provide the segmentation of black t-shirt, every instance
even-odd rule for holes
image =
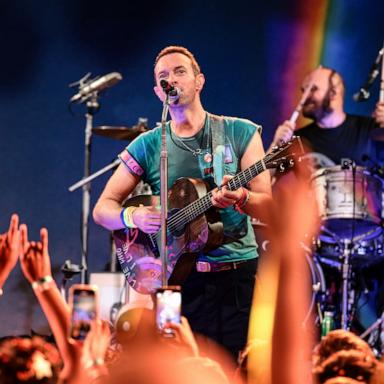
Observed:
[[[368,155],[372,160],[381,162],[384,158],[384,144],[370,139],[370,134],[373,129],[378,127],[373,119],[365,116],[347,115],[344,122],[339,126],[328,129],[321,128],[314,122],[296,131],[294,134],[303,138],[303,142],[309,145],[311,151],[323,154],[332,160],[338,165],[343,158],[354,160],[357,165],[368,165],[363,159],[363,155]]]

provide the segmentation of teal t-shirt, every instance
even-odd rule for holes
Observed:
[[[195,136],[187,138],[178,137],[170,130],[170,121],[166,125],[167,137],[168,161],[168,188],[171,188],[175,181],[182,177],[196,178],[205,180],[211,188],[215,187],[213,174],[212,153],[212,141],[211,122],[213,117],[208,114],[204,126]],[[224,234],[227,242],[214,250],[199,254],[198,259],[202,261],[211,261],[215,262],[236,261],[251,259],[258,256],[257,247],[253,230],[249,216],[238,212],[232,207],[219,210],[224,228]],[[130,161],[125,162],[130,171],[140,176],[145,183],[149,184],[154,195],[160,195],[160,160],[161,138],[161,127],[157,127],[152,130],[139,136],[127,146],[127,150]],[[225,131],[224,174],[234,175],[240,171],[240,161],[251,139],[257,130],[260,134],[261,127],[248,120],[229,117],[222,117]]]

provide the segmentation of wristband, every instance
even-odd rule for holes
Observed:
[[[125,208],[121,211],[120,216],[122,222],[126,228],[137,228],[133,221],[133,212],[138,208],[134,206],[130,206],[126,208]]]
[[[53,281],[53,279],[51,275],[47,275],[31,283],[32,288],[36,291],[37,290],[42,291],[40,292],[47,290],[51,287],[49,283]]]

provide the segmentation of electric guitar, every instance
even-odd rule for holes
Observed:
[[[223,228],[218,211],[213,206],[211,202],[212,193],[202,179],[180,178],[173,185],[169,191],[168,198],[169,213],[167,221],[167,251],[168,255],[167,270],[167,279],[169,284],[177,284],[187,276],[196,261],[196,256],[199,251],[217,248],[223,241]],[[162,266],[159,249],[160,241],[160,232],[156,234],[147,234],[136,228],[125,228],[113,232],[117,257],[130,286],[138,292],[144,294],[152,293],[161,286],[162,278]],[[228,182],[227,187],[231,190],[235,190],[245,185],[258,175],[268,169],[277,168],[282,171],[293,166],[295,157],[304,151],[299,137],[293,137],[290,141],[279,147],[276,147],[261,160],[237,174]],[[158,196],[140,195],[127,200],[124,205],[129,206],[150,205],[159,204]]]

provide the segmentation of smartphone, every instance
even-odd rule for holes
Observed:
[[[98,287],[94,285],[82,284],[73,284],[69,291],[69,304],[71,311],[71,318],[70,337],[76,340],[84,340],[90,329],[91,322],[95,319],[99,317]]]
[[[163,287],[156,290],[156,324],[158,331],[162,333],[165,337],[174,337],[174,331],[165,325],[170,322],[175,323],[181,323],[181,290],[180,286],[166,286],[168,287]]]

